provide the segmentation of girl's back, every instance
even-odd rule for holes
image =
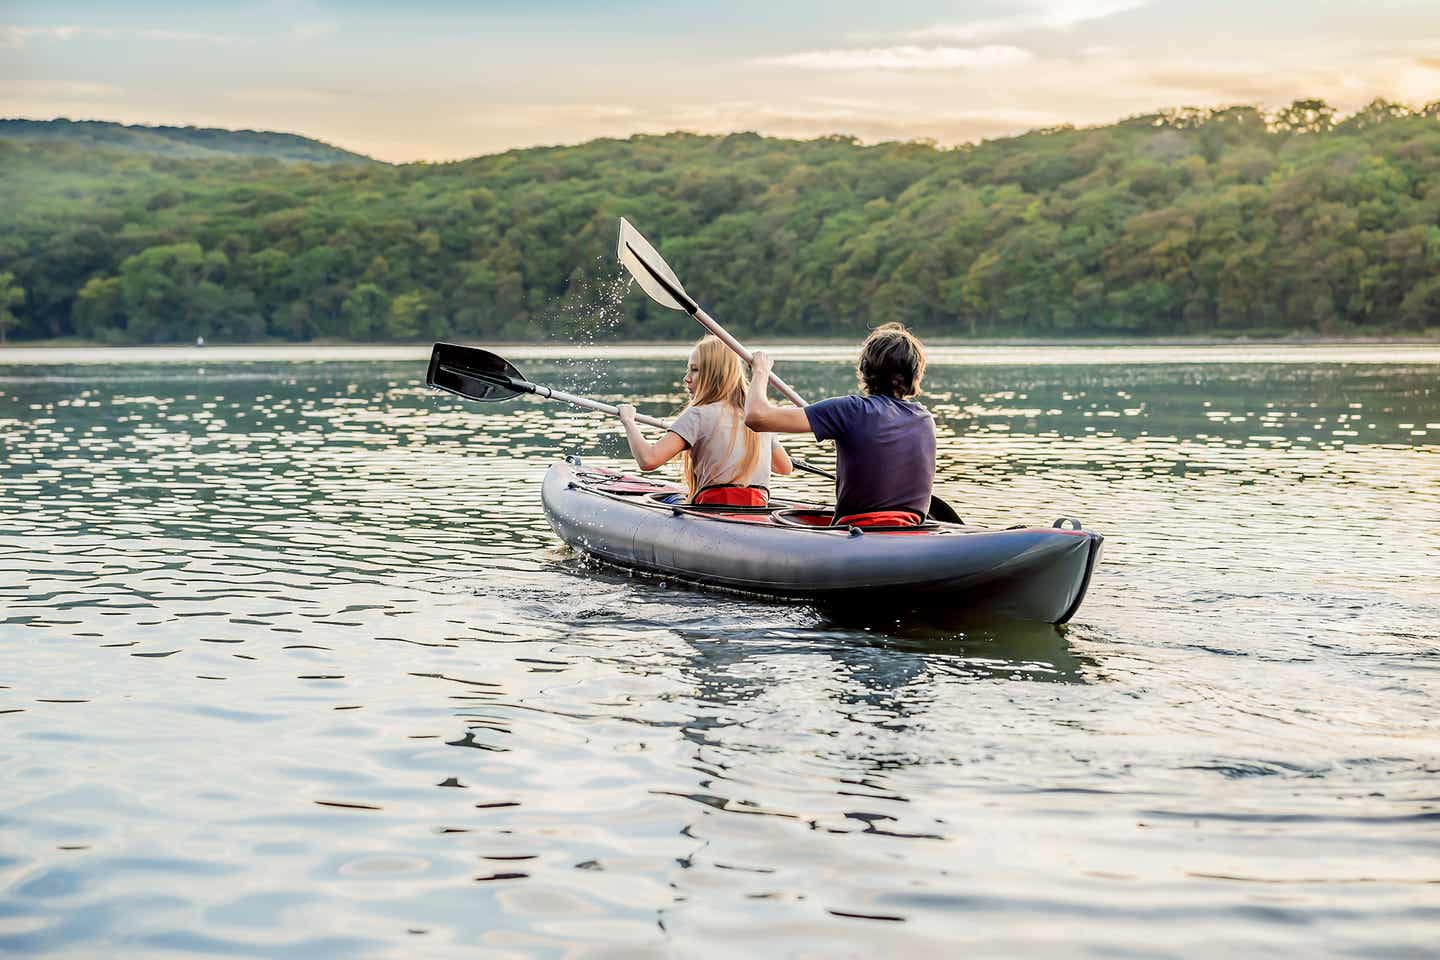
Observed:
[[[746,386],[743,368],[735,355],[714,336],[703,337],[692,350],[683,382],[691,401],[672,424],[665,436],[653,444],[646,440],[635,424],[633,406],[620,404],[619,413],[631,451],[641,469],[650,471],[680,455],[683,459],[683,473],[690,500],[717,486],[764,489],[710,491],[702,502],[762,507],[766,501],[771,473],[789,473],[793,464],[771,433],[759,434],[744,425]]]
[[[694,479],[693,491],[720,484],[769,487],[771,474],[770,434],[760,434],[754,442],[746,443],[743,413],[730,403],[719,401],[689,406],[671,424],[670,429],[688,443]]]

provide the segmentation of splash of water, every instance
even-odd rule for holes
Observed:
[[[540,326],[547,339],[564,341],[577,348],[574,356],[546,365],[556,382],[564,389],[584,395],[615,392],[617,385],[606,383],[606,368],[588,348],[619,339],[630,315],[624,302],[634,282],[627,272],[602,257],[596,257],[591,268],[575,278],[553,312],[541,319]]]

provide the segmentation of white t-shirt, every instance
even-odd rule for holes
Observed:
[[[769,487],[771,472],[771,447],[774,435],[767,433],[758,434],[756,463],[747,475],[740,475],[745,453],[743,416],[728,404],[719,402],[686,408],[668,428],[689,444],[695,473],[696,491],[715,484],[731,484]]]

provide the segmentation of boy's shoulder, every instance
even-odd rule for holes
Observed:
[[[848,394],[820,401],[813,406],[826,408],[836,412],[892,412],[896,407],[924,416],[929,414],[928,408],[914,400],[864,394]]]
[[[824,405],[834,407],[852,406],[862,404],[871,398],[865,395],[851,394],[846,394],[827,398],[811,405],[814,406],[820,406]]]

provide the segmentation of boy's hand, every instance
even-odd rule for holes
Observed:
[[[628,426],[634,424],[636,412],[632,404],[620,404],[618,407],[618,416],[622,423]]]
[[[773,360],[765,351],[761,350],[753,353],[751,359],[751,364],[752,374],[757,375],[767,380],[773,368]]]

